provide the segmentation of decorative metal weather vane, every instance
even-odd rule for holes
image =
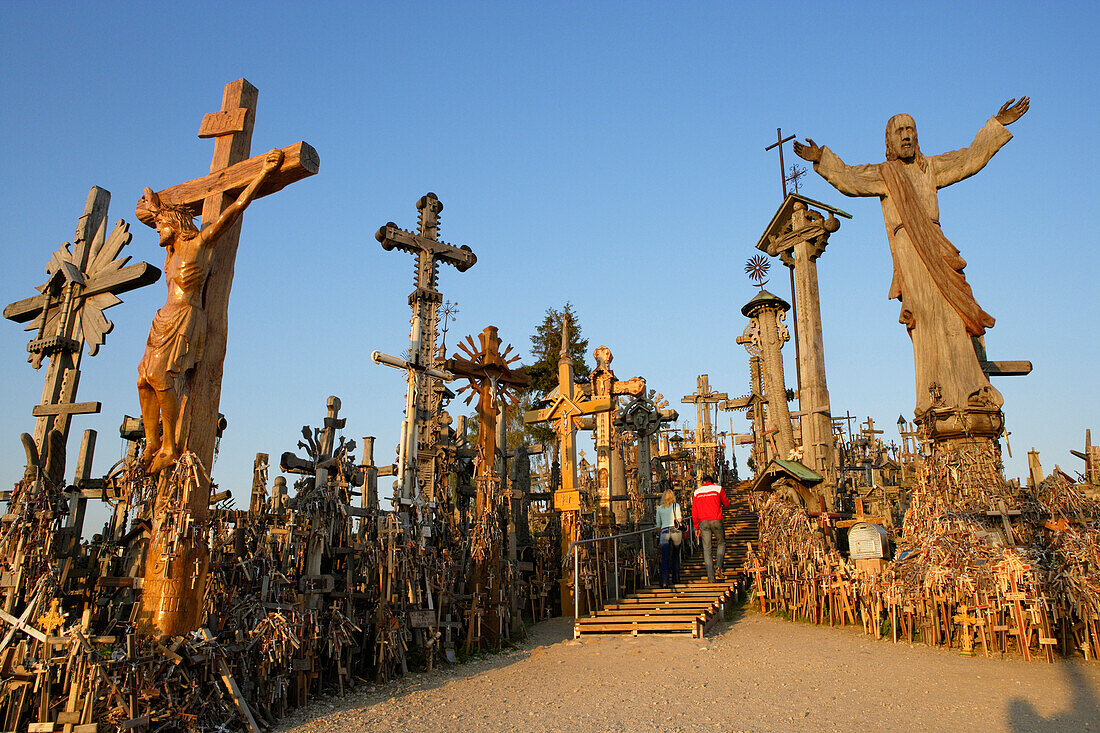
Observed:
[[[747,261],[744,269],[750,280],[762,290],[764,285],[768,282],[767,275],[771,266],[770,260],[760,255],[755,255]]]

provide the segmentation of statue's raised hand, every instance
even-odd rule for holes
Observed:
[[[997,121],[1004,125],[1012,124],[1026,113],[1029,107],[1029,97],[1024,96],[1017,103],[1015,99],[1008,100],[1000,109],[996,116]]]
[[[798,156],[807,161],[814,163],[820,162],[822,155],[822,149],[811,139],[807,137],[806,144],[801,143],[796,140],[793,144],[794,151]]]
[[[284,158],[283,152],[280,149],[276,148],[270,151],[266,156],[264,161],[263,170],[266,172],[270,172],[276,170],[281,165]]]

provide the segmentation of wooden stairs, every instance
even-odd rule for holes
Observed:
[[[724,563],[725,577],[712,584],[707,579],[701,550],[689,557],[684,557],[681,566],[681,583],[667,588],[651,586],[607,604],[601,609],[575,620],[574,638],[595,634],[628,633],[634,636],[645,633],[690,633],[693,638],[699,638],[724,616],[727,605],[743,585],[742,570],[747,553],[747,543],[758,541],[757,515],[750,508],[747,493],[733,491],[725,519],[726,551]]]

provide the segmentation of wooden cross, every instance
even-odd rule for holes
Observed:
[[[1010,517],[1018,517],[1023,513],[1019,510],[1010,510],[1003,499],[998,499],[996,503],[997,509],[994,511],[987,511],[986,515],[991,518],[1000,518],[1004,532],[1006,544],[1013,547],[1017,544],[1011,524]]]
[[[550,405],[544,408],[525,412],[524,424],[543,422],[549,423],[557,435],[560,452],[561,488],[555,492],[554,503],[556,509],[569,515],[569,520],[562,523],[562,546],[563,558],[567,556],[572,542],[579,538],[579,527],[580,493],[577,487],[577,452],[575,436],[583,417],[611,411],[611,397],[580,398],[576,395],[573,377],[573,364],[568,352],[568,339],[569,318],[563,318],[561,348],[558,367],[558,388],[550,395]],[[563,610],[572,607],[571,578],[563,578],[559,581]]]
[[[143,262],[127,266],[129,256],[119,256],[121,251],[131,240],[128,224],[120,220],[108,235],[107,220],[110,192],[93,186],[88,195],[84,212],[79,221],[73,244],[65,243],[52,256],[46,268],[49,278],[39,289],[39,294],[10,304],[4,310],[4,318],[20,323],[30,322],[25,329],[36,333],[28,346],[29,360],[37,370],[43,358],[50,359],[41,401],[31,412],[37,419],[34,434],[35,443],[42,453],[46,435],[56,427],[67,440],[72,415],[100,412],[100,402],[75,403],[84,343],[89,344],[89,355],[95,355],[114,325],[103,316],[103,311],[121,302],[117,295],[156,282],[161,273],[156,267]]]
[[[526,412],[524,416],[525,425],[543,422],[550,423],[558,438],[561,458],[562,486],[555,496],[555,507],[565,511],[579,510],[579,492],[576,486],[577,453],[575,435],[584,416],[611,411],[611,397],[606,396],[587,399],[579,398],[575,391],[572,360],[567,351],[568,337],[568,319],[563,319],[562,328],[563,332],[558,371],[558,388],[550,397],[551,404],[545,408]]]
[[[443,205],[435,194],[430,192],[418,200],[416,205],[419,213],[417,233],[406,231],[389,222],[378,230],[375,237],[386,251],[398,250],[414,255],[416,259],[414,276],[415,290],[409,295],[409,304],[413,312],[411,329],[407,378],[406,410],[399,453],[401,499],[412,499],[417,492],[418,454],[421,447],[426,448],[438,441],[439,422],[435,419],[441,407],[442,390],[432,389],[442,377],[427,371],[436,367],[435,347],[438,313],[442,297],[437,288],[438,264],[442,262],[453,266],[463,273],[476,263],[477,258],[468,245],[454,246],[439,240],[439,218]],[[421,413],[427,416],[428,420],[419,420]],[[434,468],[428,473],[434,481]],[[429,481],[428,491],[435,490]],[[434,454],[427,459],[434,462]],[[388,365],[397,366],[385,360]]]
[[[695,403],[697,410],[697,421],[694,444],[684,447],[692,447],[696,449],[697,463],[706,461],[704,449],[710,447],[715,447],[711,425],[709,404],[716,405],[729,399],[728,393],[717,393],[712,390],[709,384],[709,377],[706,373],[697,376],[697,389],[695,393],[683,397],[681,402],[687,404]]]
[[[209,175],[156,192],[161,204],[185,206],[192,214],[201,213],[202,223],[212,223],[262,171],[267,155],[249,158],[258,90],[243,78],[225,85],[220,112],[205,115],[198,134],[200,138],[216,138]],[[203,299],[206,327],[203,357],[195,366],[179,441],[180,449],[192,451],[203,467],[211,467],[218,425],[221,384],[228,331],[228,304],[242,221],[240,217],[215,241]],[[154,562],[171,538],[161,536],[157,522],[148,552],[142,610],[139,625],[142,632],[172,635],[189,633],[199,626],[198,614],[203,596],[208,549],[198,542],[170,563]],[[279,168],[268,175],[254,197],[267,196],[298,180],[314,175],[319,169],[319,156],[310,145],[300,142],[282,149],[283,160]],[[209,515],[210,489],[208,480],[191,494],[187,513],[200,527]],[[137,215],[147,226],[155,223],[143,198],[136,206]]]
[[[875,429],[873,418],[868,417],[861,427],[861,436],[866,438],[873,444],[876,436],[884,433],[884,431]]]
[[[224,87],[221,111],[203,116],[198,137],[215,139],[210,174],[158,191],[157,196],[162,204],[185,206],[193,214],[200,214],[203,224],[214,222],[263,168],[265,155],[249,157],[259,91],[242,77]],[[196,365],[181,436],[181,447],[194,452],[205,467],[212,464],[219,412],[221,383],[228,331],[228,304],[242,222],[239,218],[214,244],[210,273],[205,284],[203,306],[206,319],[206,333],[202,360]],[[319,169],[319,158],[315,150],[304,141],[281,149],[284,157],[281,166],[269,175],[254,198],[270,195],[299,180],[316,174]],[[139,200],[136,210],[139,219],[149,226],[155,225],[150,212]],[[207,497],[195,496],[195,505],[206,502]]]
[[[511,369],[511,364],[518,360],[518,355],[508,359],[512,349],[510,345],[501,353],[497,326],[487,326],[479,336],[480,349],[469,335],[459,346],[466,356],[454,355],[444,363],[444,368],[459,378],[466,378],[469,383],[458,392],[470,390],[465,404],[470,403],[475,395],[479,398],[475,409],[478,416],[478,451],[481,460],[478,469],[479,478],[484,478],[491,475],[495,465],[496,435],[499,414],[503,411],[508,399],[508,388],[530,386],[530,378],[527,374]],[[476,507],[479,515],[485,510],[487,498],[483,486],[479,482]]]

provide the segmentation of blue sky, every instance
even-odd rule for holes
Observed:
[[[192,2],[185,4],[8,3],[0,7],[0,133],[8,144],[0,191],[0,298],[6,303],[30,296],[52,251],[71,237],[90,185],[112,191],[111,217],[132,222],[131,257],[162,265],[154,233],[136,221],[132,210],[144,187],[162,188],[206,173],[213,143],[195,137],[203,114],[218,109],[224,83],[243,76],[260,89],[253,153],[305,139],[321,154],[321,173],[254,204],[246,215],[234,282],[222,407],[230,422],[213,475],[222,487],[247,496],[254,453],[294,450],[300,426],[320,424],[328,394],[342,397],[348,437],[376,435],[379,461],[395,447],[404,403],[401,374],[369,363],[372,349],[398,354],[407,347],[412,261],[406,254],[382,252],[372,235],[387,220],[412,228],[417,198],[432,190],[443,200],[442,237],[474,248],[479,263],[463,275],[444,267],[440,290],[461,309],[449,341],[492,324],[526,356],[529,336],[547,307],[573,302],[591,346],[609,345],[620,377],[642,376],[677,404],[704,371],[715,387],[735,395],[747,391],[747,355],[733,340],[746,325],[739,309],[754,293],[741,268],[780,201],[777,159],[763,150],[779,127],[828,145],[850,163],[881,161],[885,120],[899,111],[914,114],[925,154],[963,147],[1007,98],[1031,95],[1031,112],[1011,128],[1016,136],[979,175],[940,193],[942,227],[970,263],[966,273],[980,304],[998,320],[986,341],[992,359],[1032,359],[1033,375],[1001,380],[1013,454],[1008,475],[1023,475],[1027,448],[1040,449],[1045,467],[1082,468],[1069,453],[1097,423],[1097,234],[1090,224],[1098,147],[1090,139],[1098,113],[1095,6],[1079,3],[784,4],[672,3],[315,3],[308,5]],[[888,430],[913,407],[912,351],[888,291],[891,263],[879,206],[873,199],[847,199],[810,173],[801,192],[851,212],[819,262],[826,364],[834,414],[871,415]],[[103,401],[103,415],[74,418],[71,455],[85,427],[99,430],[97,473],[121,456],[120,416],[139,413],[134,382],[150,320],[164,300],[163,283],[123,296],[125,303],[107,312],[116,325],[99,355],[85,358],[79,399]],[[25,363],[26,334],[8,322],[0,340],[0,465],[13,482],[23,466],[17,433],[30,430],[43,375]],[[785,270],[769,286],[787,298]]]

